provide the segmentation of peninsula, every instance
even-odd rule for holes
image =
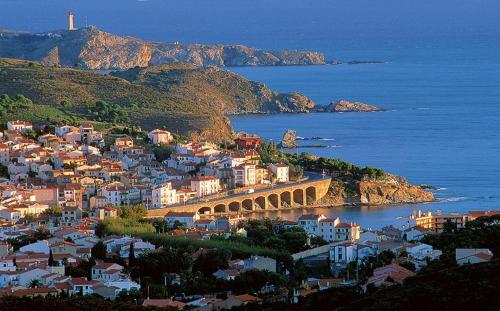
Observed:
[[[124,70],[136,67],[145,67],[153,65],[181,62],[201,66],[273,66],[296,65],[320,65],[326,63],[323,53],[312,51],[274,51],[252,48],[242,45],[219,45],[185,44],[178,42],[165,42],[147,41],[128,36],[121,36],[103,31],[94,26],[73,30],[65,30],[37,33],[22,32],[5,30],[0,32],[0,57],[16,58],[40,62],[44,64],[70,67],[80,63],[84,68],[94,70]]]

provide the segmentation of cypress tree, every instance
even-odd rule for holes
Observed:
[[[48,262],[48,266],[54,266],[54,260],[52,250],[50,250],[49,255]]]
[[[129,266],[133,266],[133,265],[135,262],[135,255],[134,246],[134,242],[132,241],[130,245],[129,252]]]

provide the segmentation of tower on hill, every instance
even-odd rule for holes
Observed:
[[[74,23],[74,16],[72,11],[69,11],[68,14],[68,29],[71,31],[75,30]]]

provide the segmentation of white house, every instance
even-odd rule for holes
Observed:
[[[340,223],[340,219],[337,217],[335,218],[326,218],[319,220],[319,226],[317,235],[321,236],[324,240],[329,241],[335,241],[336,237],[336,226]]]
[[[198,213],[194,212],[170,212],[165,216],[165,220],[167,221],[169,227],[172,228],[176,221],[180,223],[184,226],[191,228],[194,226],[195,221],[199,220],[200,219],[200,215]]]
[[[47,240],[41,240],[24,246],[19,249],[20,251],[24,253],[28,252],[39,253],[49,254],[50,250],[49,244]]]
[[[485,248],[481,249],[474,249],[456,249],[456,261],[458,265],[471,264],[486,262],[491,260],[493,256],[491,250]]]
[[[143,255],[156,249],[155,245],[151,243],[143,241],[135,241],[133,245],[134,245],[134,257],[138,257]],[[127,244],[122,246],[119,253],[120,257],[124,258],[128,258],[129,257],[130,245],[132,244]]]
[[[277,263],[275,259],[267,257],[259,256],[255,256],[255,255],[244,260],[244,268],[247,270],[253,269],[258,270],[272,272],[276,272],[276,267],[277,269],[276,263]]]
[[[304,214],[306,215],[301,215],[298,220],[298,225],[303,228],[308,235],[318,235],[320,231],[319,230],[319,224],[321,220],[326,219],[326,215]]]
[[[7,129],[10,131],[14,131],[25,132],[29,130],[33,130],[33,126],[31,122],[21,121],[18,120],[14,121],[8,121],[7,124]]]
[[[278,163],[276,164],[271,164],[269,167],[271,170],[277,182],[282,182],[282,183],[290,181],[289,180],[289,166],[284,164]]]
[[[120,279],[120,274],[124,267],[118,264],[114,263],[110,263],[102,262],[92,267],[91,273],[93,281],[94,280],[100,280],[106,282],[110,281],[114,281]]]
[[[220,183],[219,179],[214,176],[199,176],[192,178],[190,184],[191,188],[191,190],[195,191],[197,196],[200,197],[209,195],[217,193],[220,189]]]
[[[438,250],[434,250],[432,246],[424,243],[418,243],[420,244],[411,245],[405,248],[408,255],[408,260],[414,264],[417,271],[426,266],[428,260],[433,260],[437,259],[442,255],[442,251]]]
[[[165,206],[174,204],[178,203],[177,197],[176,190],[172,188],[172,182],[168,182],[161,185],[154,186],[151,190],[152,192],[152,204],[153,208],[160,208]]]
[[[171,133],[167,131],[158,129],[156,129],[148,133],[148,137],[153,143],[154,144],[166,144],[170,143],[173,139],[173,137]]]
[[[101,195],[106,198],[107,203],[118,207],[124,204],[125,199],[128,189],[128,188],[124,186],[125,185],[119,182],[113,182],[101,188]]]
[[[241,165],[233,167],[232,169],[234,181],[234,185],[237,187],[244,187],[254,185],[256,184],[256,165],[252,164],[241,164]]]
[[[343,243],[345,244],[341,244],[333,246],[330,250],[330,261],[338,263],[348,263],[356,260],[357,256],[356,247],[357,246],[351,243]]]

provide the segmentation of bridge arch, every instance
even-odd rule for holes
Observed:
[[[311,204],[317,201],[317,192],[316,187],[311,186],[311,187],[306,188],[306,202],[307,204]]]
[[[208,206],[203,206],[205,207],[201,207],[198,211],[199,214],[212,214],[213,212],[212,213],[212,208]]]
[[[253,200],[251,199],[246,199],[242,201],[242,208],[245,210],[249,211],[253,211],[254,207],[253,209]]]
[[[214,207],[214,213],[223,213],[227,212],[226,208],[227,208],[225,204],[219,204]]]
[[[268,204],[270,208],[279,208],[279,198],[278,194],[273,194],[275,193],[268,195]]]
[[[229,204],[228,209],[229,207],[229,212],[239,212],[241,207],[241,203],[238,201],[234,201],[230,203]]]
[[[297,189],[293,191],[293,199],[294,203],[301,205],[305,205],[304,198],[304,190],[302,189]]]
[[[281,202],[282,207],[291,207],[292,205],[292,199],[291,192],[289,191],[284,191],[286,192],[282,192],[280,196]]]
[[[266,197],[262,196],[260,196],[255,199],[256,208],[265,209],[266,209]]]

